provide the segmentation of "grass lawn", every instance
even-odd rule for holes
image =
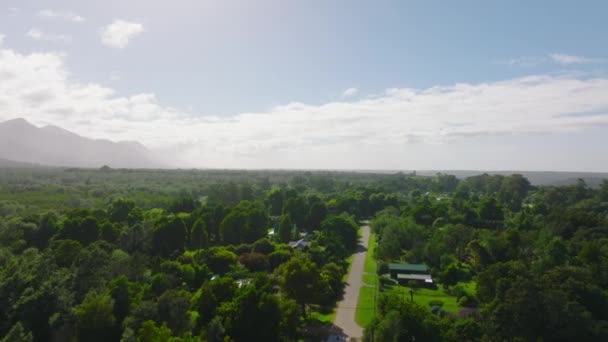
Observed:
[[[444,312],[458,313],[459,307],[456,297],[446,293],[443,287],[439,286],[438,289],[431,289],[421,288],[415,289],[414,296],[414,302],[424,307],[430,308],[430,303],[434,301],[439,301],[443,302],[442,308]],[[408,301],[410,298],[410,287],[404,286],[393,286],[392,288],[385,291],[385,292],[389,293],[393,292],[398,294]],[[461,286],[469,293],[473,293],[476,285],[474,281],[464,283],[457,284]]]
[[[368,243],[368,248],[365,260],[364,269],[364,273],[362,277],[363,282],[368,285],[361,288],[359,294],[356,312],[355,315],[355,320],[360,326],[365,327],[371,323],[375,316],[375,312],[377,291],[378,277],[376,274],[377,264],[374,257],[376,245],[376,236],[372,233],[370,236]]]
[[[376,235],[372,233],[369,240],[368,245],[368,249],[365,260],[364,269],[363,282],[368,285],[373,286],[377,286],[378,281],[377,270],[377,263],[375,259],[376,241]]]
[[[455,313],[458,311],[458,304],[456,298],[445,293],[442,287],[436,290],[430,289],[415,289],[414,296],[414,302],[417,304],[430,309],[430,302],[435,301],[440,301],[444,303],[442,307],[443,311]],[[410,299],[410,287],[402,286],[395,286],[386,292],[391,293],[398,293],[403,299],[408,300]]]
[[[363,327],[367,327],[373,320],[375,316],[376,312],[375,311],[377,290],[376,287],[366,287],[361,288],[359,294],[355,316],[355,320],[359,325]]]
[[[311,319],[317,320],[324,323],[333,323],[333,322],[335,318],[336,311],[336,307],[331,308],[331,311],[327,312],[322,312],[327,310],[319,307],[311,306],[309,309],[309,314]]]
[[[372,233],[371,232],[370,237],[368,244],[368,248],[365,261],[364,272],[374,274],[376,274],[377,270],[377,265],[375,257],[376,241],[376,234]]]
[[[374,274],[364,274],[362,277],[363,282],[368,285],[371,286],[376,286],[378,280],[378,276]]]

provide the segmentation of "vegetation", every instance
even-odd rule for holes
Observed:
[[[608,181],[593,189],[580,180],[576,185],[534,187],[522,176],[483,175],[462,179],[442,174],[426,177],[404,174],[379,174],[281,171],[274,172],[41,169],[0,169],[0,341],[72,340],[77,341],[287,341],[313,339],[314,328],[332,320],[336,301],[341,298],[351,255],[357,248],[357,221],[371,218],[371,234],[356,318],[366,328],[365,339],[371,341],[492,341],[499,340],[592,341],[608,339]],[[435,286],[396,282],[387,275],[386,263],[398,261],[428,265]]]
[[[451,190],[440,193],[413,191],[400,206],[379,211],[372,222],[373,231],[377,234],[378,245],[374,256],[381,265],[378,269],[380,294],[376,303],[376,316],[366,327],[366,340],[485,341],[507,340],[580,341],[604,340],[608,338],[608,299],[606,269],[608,258],[608,182],[604,181],[598,189],[590,189],[581,179],[576,185],[560,187],[532,187],[524,177],[516,175],[506,177],[482,175],[450,183]],[[400,284],[386,275],[386,262],[423,263],[429,267],[434,280],[433,285],[410,282]],[[362,307],[369,305],[369,289],[364,290],[360,299]],[[450,176],[438,175],[434,181],[446,183]],[[360,321],[370,319],[361,311]]]

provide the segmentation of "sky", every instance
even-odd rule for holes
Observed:
[[[608,26],[606,1],[464,1],[230,0],[215,1],[197,0],[103,0],[0,0],[0,121],[21,117],[37,125],[56,125],[91,138],[140,141],[173,167],[282,169],[501,170],[608,171]]]

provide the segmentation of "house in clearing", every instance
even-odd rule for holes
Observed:
[[[430,273],[426,265],[422,264],[393,263],[392,263],[391,262],[388,266],[389,273],[391,278],[397,280],[400,284],[407,283],[413,281],[421,285],[433,285],[433,281]]]

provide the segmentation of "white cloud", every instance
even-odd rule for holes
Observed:
[[[505,62],[508,66],[527,67],[533,67],[538,66],[543,64],[554,63],[567,66],[567,65],[582,64],[594,63],[602,60],[597,59],[574,55],[570,55],[558,53],[554,53],[543,57],[535,56],[524,56],[511,59]]]
[[[266,112],[246,112],[227,118],[197,115],[162,105],[154,94],[143,93],[126,96],[117,93],[114,89],[93,83],[83,83],[72,77],[67,69],[62,55],[54,53],[40,53],[22,54],[10,49],[0,48],[0,120],[23,116],[37,124],[55,124],[89,137],[119,140],[138,140],[151,147],[165,151],[176,166],[240,167],[294,167],[302,164],[327,167],[343,167],[356,164],[359,160],[372,161],[377,164],[366,164],[368,168],[380,168],[394,164],[417,150],[435,152],[434,146],[454,146],[464,141],[477,141],[486,137],[533,136],[539,133],[567,133],[608,124],[608,78],[578,78],[574,76],[553,76],[537,75],[495,82],[438,86],[425,89],[398,88],[388,90],[382,94],[353,101],[340,101],[314,105],[294,102],[275,107]],[[488,156],[498,156],[496,151],[489,151]]]
[[[551,54],[550,57],[554,62],[564,65],[579,64],[593,63],[596,60],[589,58],[581,56],[563,54],[555,53],[556,54]]]
[[[358,89],[356,88],[349,88],[345,90],[342,95],[343,95],[343,97],[349,98],[354,96],[357,95],[358,91]]]
[[[143,24],[121,20],[115,20],[113,23],[101,29],[100,35],[103,44],[109,47],[116,48],[124,48],[128,45],[130,40],[136,36],[144,32]]]
[[[69,11],[60,11],[48,9],[46,9],[38,12],[38,16],[40,17],[47,18],[51,18],[63,20],[73,22],[83,22],[86,20],[81,16],[79,15]]]
[[[524,56],[522,57],[514,58],[506,62],[509,66],[526,67],[531,67],[539,65],[544,63],[548,61],[548,59],[543,57],[534,57]]]
[[[5,35],[0,33],[0,47],[3,45],[5,37],[6,37]]]
[[[36,28],[31,28],[25,35],[35,40],[56,43],[68,43],[72,40],[71,36],[67,35],[63,35],[46,33]]]

